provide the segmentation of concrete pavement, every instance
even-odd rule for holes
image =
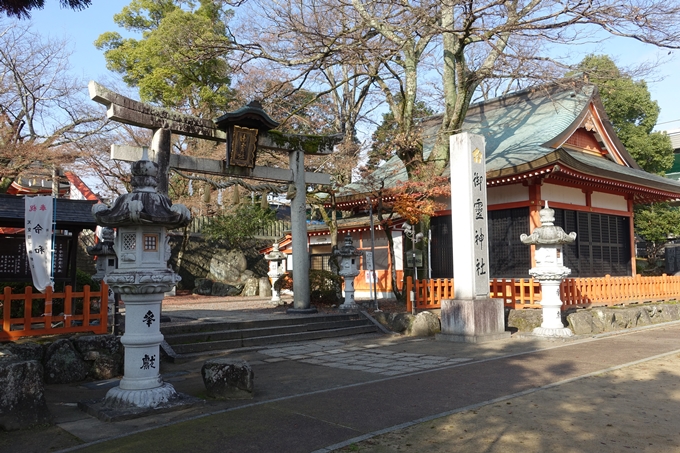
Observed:
[[[255,372],[255,398],[247,401],[225,401],[206,400],[205,404],[187,410],[114,423],[105,423],[79,412],[74,402],[100,398],[113,383],[47,386],[47,398],[58,427],[19,433],[0,433],[0,450],[8,452],[54,451],[111,452],[203,452],[324,452],[343,447],[378,434],[461,411],[536,392],[537,398],[544,389],[643,361],[680,354],[680,323],[676,322],[622,333],[563,341],[514,336],[511,340],[476,345],[372,335],[228,352],[228,356],[247,360]],[[198,356],[193,360],[179,364],[161,364],[162,374],[178,391],[204,398],[200,369],[205,358]]]

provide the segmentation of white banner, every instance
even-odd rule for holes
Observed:
[[[44,293],[46,288],[50,285],[53,289],[53,284],[51,276],[52,268],[52,237],[53,233],[52,229],[53,219],[53,198],[50,196],[40,196],[28,197],[25,197],[25,229],[27,253],[34,286],[40,291]]]

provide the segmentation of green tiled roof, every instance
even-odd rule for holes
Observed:
[[[591,85],[569,87],[549,85],[470,105],[462,130],[484,136],[486,144],[486,164],[489,177],[514,174],[536,166],[561,161],[579,171],[596,176],[602,176],[680,194],[680,185],[675,181],[645,172],[638,167],[616,137],[612,138],[627,162],[635,168],[620,165],[605,158],[559,148],[560,142],[587,112],[591,102],[596,102],[596,108],[601,109],[601,103],[594,97],[595,87]],[[372,179],[378,181],[384,178],[384,187],[395,187],[399,181],[407,180],[406,170],[400,159],[395,156],[374,172]],[[441,126],[441,115],[424,119],[421,125],[423,133],[423,152],[425,160],[430,156],[438,130]],[[344,195],[370,191],[370,185],[366,180],[352,184],[342,191]]]
[[[566,89],[550,93],[526,91],[480,103],[471,106],[464,122],[463,130],[484,136],[486,144],[487,171],[520,165],[550,153],[555,149],[542,146],[557,137],[577,119],[588,105],[593,93],[593,87],[587,85],[578,90]],[[429,156],[441,123],[441,117],[436,117],[424,122],[424,159]]]

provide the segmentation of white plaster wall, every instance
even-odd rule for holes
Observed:
[[[586,196],[581,189],[546,183],[541,186],[541,198],[545,200],[582,206],[586,206]]]
[[[499,187],[487,187],[487,204],[492,205],[524,201],[529,200],[529,188],[520,184],[515,184],[511,185],[507,185]]]
[[[592,207],[597,208],[603,208],[607,209],[623,211],[627,212],[628,208],[628,204],[626,199],[622,196],[611,194],[599,192],[593,192],[591,196],[591,203]]]
[[[392,234],[393,238],[395,261],[395,270],[404,270],[403,255],[403,237],[401,232],[397,232],[393,231]]]

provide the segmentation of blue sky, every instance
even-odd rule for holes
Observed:
[[[74,11],[60,8],[58,0],[47,0],[45,9],[33,11],[31,21],[35,25],[35,29],[44,35],[69,39],[73,46],[73,54],[70,60],[75,74],[80,75],[86,79],[102,81],[113,76],[106,69],[103,54],[94,47],[93,43],[100,34],[107,31],[119,31],[113,21],[113,16],[129,3],[129,0],[93,0],[92,6],[82,11]],[[680,53],[671,53],[641,44],[635,41],[618,38],[589,46],[572,50],[575,55],[580,55],[577,61],[588,53],[604,53],[613,56],[620,65],[630,65],[652,59],[657,54],[662,55],[667,61],[658,67],[655,79],[649,82],[652,98],[659,102],[661,108],[658,129],[671,129],[680,128]]]

